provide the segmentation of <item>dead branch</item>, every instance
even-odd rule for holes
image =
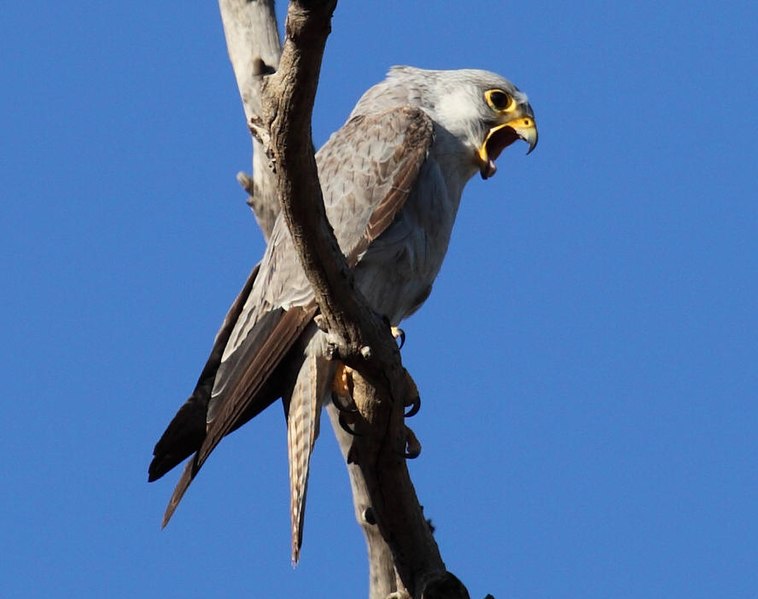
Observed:
[[[410,403],[416,388],[402,364],[397,346],[387,328],[354,289],[351,272],[326,219],[311,138],[311,116],[323,52],[336,0],[302,0],[290,2],[285,43],[276,73],[269,76],[254,55],[237,56],[238,49],[250,41],[228,19],[249,18],[250,4],[267,4],[237,0],[220,0],[227,40],[251,131],[266,145],[267,165],[256,165],[255,174],[264,170],[269,190],[276,193],[292,237],[330,334],[338,340],[339,357],[356,370],[354,398],[360,412],[362,436],[352,439],[338,438],[348,460],[357,518],[364,528],[372,562],[371,597],[460,598],[469,596],[464,586],[451,574],[447,572],[419,504],[405,464],[406,429],[403,420],[403,407]],[[255,107],[245,91],[251,86],[260,90],[260,108]],[[257,217],[266,235],[270,230],[255,207]],[[256,156],[263,156],[262,146],[256,146]],[[252,185],[254,197],[259,187]],[[393,567],[387,563],[391,553]]]
[[[219,0],[228,49],[248,124],[261,122],[261,91],[262,73],[269,74],[278,68],[281,51],[273,0]],[[376,525],[367,523],[362,516],[370,503],[364,477],[359,467],[348,465],[356,517],[365,535],[369,556],[370,578],[370,599],[384,599],[396,588],[395,575],[391,553]],[[265,239],[269,238],[276,217],[280,211],[273,173],[263,145],[253,135],[253,176],[238,172],[237,179],[249,195],[248,203],[252,208]],[[333,419],[334,430],[341,450],[346,459],[353,441]]]
[[[264,76],[275,72],[279,63],[281,48],[273,0],[218,0],[229,54],[240,95],[248,128],[254,133],[256,123],[260,122],[261,106],[261,84]],[[237,179],[248,194],[248,201],[267,242],[279,211],[272,171],[262,143],[253,134],[252,176],[238,172]]]

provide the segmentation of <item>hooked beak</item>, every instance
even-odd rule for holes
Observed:
[[[524,115],[491,128],[484,142],[477,152],[477,161],[480,167],[480,174],[484,180],[490,177],[496,173],[495,161],[502,151],[519,139],[525,141],[529,147],[527,154],[531,153],[538,144],[538,132],[534,118],[530,115]]]

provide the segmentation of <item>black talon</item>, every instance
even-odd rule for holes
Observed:
[[[422,449],[421,444],[413,431],[409,428],[405,426],[406,438],[404,456],[407,459],[416,459],[420,454]]]
[[[398,349],[402,349],[404,345],[406,340],[406,336],[404,330],[399,328],[398,326],[394,329],[398,332],[398,336],[395,338],[397,342],[398,338],[399,340],[398,345]]]
[[[352,436],[363,436],[353,429],[350,428],[350,426],[345,417],[345,414],[341,412],[338,417],[338,421],[342,429]]]
[[[332,393],[332,402],[337,409],[341,413],[350,414],[354,414],[358,412],[357,406],[354,403],[350,404],[342,404],[340,395],[336,393]]]
[[[420,411],[421,403],[420,395],[418,396],[410,403],[410,408],[405,414],[404,412],[404,417],[407,418],[414,416]]]
[[[421,448],[419,447],[420,448],[416,448],[403,452],[403,457],[407,459],[415,459],[419,456],[421,452]]]

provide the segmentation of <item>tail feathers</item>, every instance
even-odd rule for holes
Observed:
[[[176,485],[165,511],[162,523],[162,527],[166,526],[173,515],[180,502],[205,461],[200,459],[200,454],[207,435],[206,416],[203,412],[202,423],[202,436],[197,437],[196,444],[192,450],[180,457],[180,459],[171,463],[170,469],[190,455],[193,455],[186,465]],[[248,410],[243,414],[235,425],[230,427],[229,434],[250,420],[275,401],[281,395],[278,390],[279,386],[278,380],[274,376],[274,380],[269,381],[256,396]],[[150,471],[151,473],[154,465],[151,464]],[[180,418],[178,413],[174,420]],[[206,454],[206,459],[212,448]],[[174,424],[173,420],[169,428]],[[159,459],[155,458],[154,463]],[[179,457],[178,453],[174,454]]]
[[[329,371],[329,364],[325,359],[312,356],[307,356],[299,372],[290,399],[287,419],[290,486],[290,505],[292,544],[292,561],[295,566],[299,560],[302,541],[310,459],[318,432],[321,406]]]
[[[164,515],[163,526],[167,524],[192,481],[210,454],[224,437],[255,416],[281,396],[282,376],[288,369],[285,358],[312,318],[316,308],[310,306],[305,308],[277,309],[262,317],[260,327],[266,334],[260,333],[258,324],[228,360],[229,368],[222,369],[224,362],[217,369],[215,379],[195,401],[191,398],[179,411],[156,448],[156,456],[149,470],[151,479],[157,478],[194,452],[178,482]],[[211,396],[210,388],[221,388],[217,395]],[[213,401],[219,406],[211,419]],[[227,381],[218,379],[228,377]]]
[[[186,465],[170,499],[165,511],[161,526],[163,529],[167,525],[192,481],[195,477],[200,468],[197,461],[197,455],[196,453]]]

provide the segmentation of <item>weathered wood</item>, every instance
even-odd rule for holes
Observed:
[[[279,63],[281,48],[273,0],[218,0],[229,54],[241,99],[248,128],[260,119],[261,109],[261,84],[264,76],[275,71]],[[263,145],[253,135],[252,140],[252,176],[238,172],[237,179],[249,195],[247,202],[253,212],[266,240],[268,240],[279,210],[272,170]]]
[[[369,599],[385,599],[393,592],[397,590],[396,577],[391,550],[383,538],[376,522],[364,476],[359,465],[348,462],[348,457],[354,438],[346,432],[339,423],[339,411],[331,404],[326,408],[341,451],[347,465],[353,498],[355,517],[363,532],[367,547],[369,564]]]
[[[248,125],[260,121],[261,105],[260,101],[262,74],[275,71],[279,64],[281,48],[273,0],[219,0],[219,4],[229,53]],[[362,471],[356,466],[347,465],[356,512],[356,518],[365,535],[368,549],[370,576],[369,599],[383,599],[396,588],[395,575],[391,552],[381,536],[377,526],[366,523],[362,515],[370,503]],[[276,195],[273,171],[263,145],[253,136],[253,167],[252,176],[239,172],[236,179],[249,195],[248,203],[252,208],[265,239],[269,238],[275,219],[281,209]],[[352,438],[337,425],[334,432],[345,459],[352,444]]]
[[[255,149],[256,160],[252,182],[242,179],[245,186],[252,189],[254,210],[266,238],[270,232],[266,214],[277,211],[268,204],[275,193],[330,335],[336,339],[340,358],[354,369],[354,398],[358,407],[361,436],[350,438],[338,431],[337,436],[349,466],[356,516],[366,536],[371,562],[371,599],[384,599],[389,596],[435,599],[469,597],[465,587],[447,571],[415,494],[405,462],[406,432],[403,410],[418,391],[400,361],[399,351],[385,323],[374,314],[352,284],[352,275],[326,218],[311,139],[311,118],[323,52],[336,0],[302,0],[290,2],[284,44],[276,73],[267,76],[270,64],[253,51],[249,38],[251,5],[271,4],[267,19],[273,15],[273,3],[241,0],[220,0],[227,40],[249,126],[260,144]],[[261,103],[256,105],[249,91],[254,89]],[[259,172],[268,191],[260,192]],[[239,18],[243,25],[231,22]]]

